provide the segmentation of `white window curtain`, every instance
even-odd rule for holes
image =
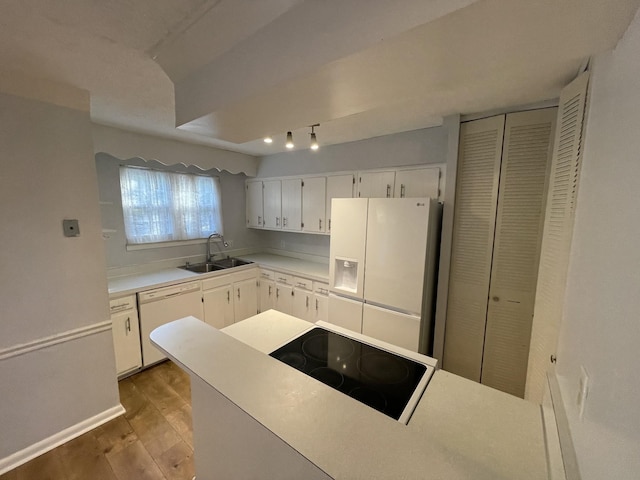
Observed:
[[[220,187],[219,178],[213,177],[160,171],[122,166],[120,170],[120,183],[126,236],[128,244],[138,244],[177,241],[204,238],[215,232],[223,235]]]

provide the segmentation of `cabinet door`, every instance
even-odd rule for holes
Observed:
[[[325,231],[330,234],[331,230],[331,218],[332,198],[352,198],[355,181],[354,175],[336,175],[334,176],[328,176],[326,180],[326,212],[325,216],[326,220],[326,227]]]
[[[229,284],[209,290],[203,291],[204,314],[205,322],[219,329],[232,324],[234,321],[234,304],[232,296],[232,285]]]
[[[440,170],[437,166],[430,168],[424,168],[405,170],[400,170],[396,172],[395,181],[394,198],[420,197],[439,198],[439,192]]]
[[[234,283],[234,318],[236,322],[240,321],[255,315],[258,313],[258,292],[255,278],[251,278],[249,279]]]
[[[282,200],[281,195],[281,184],[280,180],[263,181],[264,216],[263,227],[271,229],[281,229],[281,204]]]
[[[248,227],[257,228],[262,227],[263,221],[263,190],[261,181],[246,181],[246,221]]]
[[[117,374],[120,375],[141,367],[142,364],[138,317],[136,310],[131,310],[111,316],[112,324],[112,330],[115,354]]]
[[[309,321],[313,321],[313,316],[314,310],[313,293],[310,291],[298,288],[294,288],[293,293],[293,316]]]
[[[458,169],[454,212],[449,291],[446,320],[446,329],[443,360],[443,369],[475,381],[480,382],[485,330],[498,189],[502,151],[505,116],[501,115],[480,120],[464,123],[460,126]]]
[[[325,216],[326,212],[326,177],[315,177],[313,178],[305,178],[303,182],[302,193],[302,215],[303,231],[308,232],[322,233],[325,232],[326,226]]]
[[[275,282],[272,280],[263,279],[260,280],[260,300],[259,307],[261,312],[267,311],[267,310],[275,308]]]
[[[367,198],[390,198],[393,196],[395,179],[395,171],[385,171],[383,172],[361,172],[358,176],[358,197]]]
[[[291,315],[293,314],[293,287],[289,285],[285,285],[277,283],[275,286],[276,290],[275,309],[283,313]]]
[[[321,320],[324,321],[329,321],[328,311],[329,307],[329,302],[328,295],[315,293],[314,296],[314,307],[312,320],[314,323]]]
[[[299,231],[302,229],[302,179],[286,179],[282,181],[282,230]]]
[[[546,175],[555,128],[557,109],[552,108],[509,114],[506,119],[490,283],[481,383],[520,397],[524,396],[539,259],[539,252],[543,230]]]

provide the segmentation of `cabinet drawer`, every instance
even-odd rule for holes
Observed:
[[[329,287],[328,283],[320,282],[315,281],[317,282],[313,282],[313,290],[315,294],[320,295],[328,296],[329,292]]]
[[[260,278],[262,279],[275,280],[275,272],[268,270],[261,269],[260,272]]]
[[[313,289],[313,284],[312,280],[300,277],[294,277],[293,281],[294,283],[293,284],[295,287],[310,291],[314,290]]]
[[[231,274],[232,280],[234,282],[238,282],[250,279],[256,279],[258,274],[258,268],[250,268],[252,269],[245,270]]]
[[[293,285],[294,279],[293,275],[281,273],[282,272],[275,272],[275,281],[278,283],[288,285]]]
[[[127,296],[118,298],[110,300],[110,310],[111,314],[119,312],[136,308],[136,299],[135,295],[129,295]]]
[[[212,289],[231,284],[233,280],[231,275],[228,274],[214,277],[206,279],[202,281],[202,289],[203,291]]]

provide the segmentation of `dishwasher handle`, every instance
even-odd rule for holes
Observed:
[[[192,283],[181,284],[148,291],[139,293],[139,302],[142,304],[173,297],[201,290],[199,283],[191,282]]]

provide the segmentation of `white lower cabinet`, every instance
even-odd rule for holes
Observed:
[[[328,321],[329,317],[328,315],[329,303],[328,293],[329,293],[328,287],[327,283],[314,282],[314,296],[313,301],[314,305],[312,321],[316,322],[320,320],[324,321]]]
[[[276,291],[274,308],[279,311],[293,316],[293,276],[289,274],[285,274],[280,272],[274,272],[275,276],[275,287]]]
[[[254,272],[251,278],[234,282],[234,317],[235,323],[255,315],[258,313],[258,295],[257,280]]]
[[[299,277],[294,277],[293,302],[293,315],[298,318],[313,322],[314,312],[314,305],[313,282],[307,279]]]
[[[224,285],[203,291],[203,298],[205,322],[219,329],[234,323],[234,305],[232,297],[232,284],[229,283]]]
[[[274,272],[267,270],[261,270],[259,278],[259,310],[262,312],[275,308],[276,288],[275,290]]]
[[[204,307],[204,321],[217,328],[221,328],[254,315],[258,312],[257,269],[251,269],[244,271],[215,277],[203,280],[202,285],[203,291],[202,296]]]
[[[362,322],[362,334],[417,352],[418,350],[420,323],[421,320],[419,316],[402,313],[387,309],[365,304],[363,309]]]
[[[139,325],[138,312],[136,308],[135,294],[129,296],[116,299],[110,301],[113,340],[117,375],[122,376],[128,373],[136,370],[142,366]]]

